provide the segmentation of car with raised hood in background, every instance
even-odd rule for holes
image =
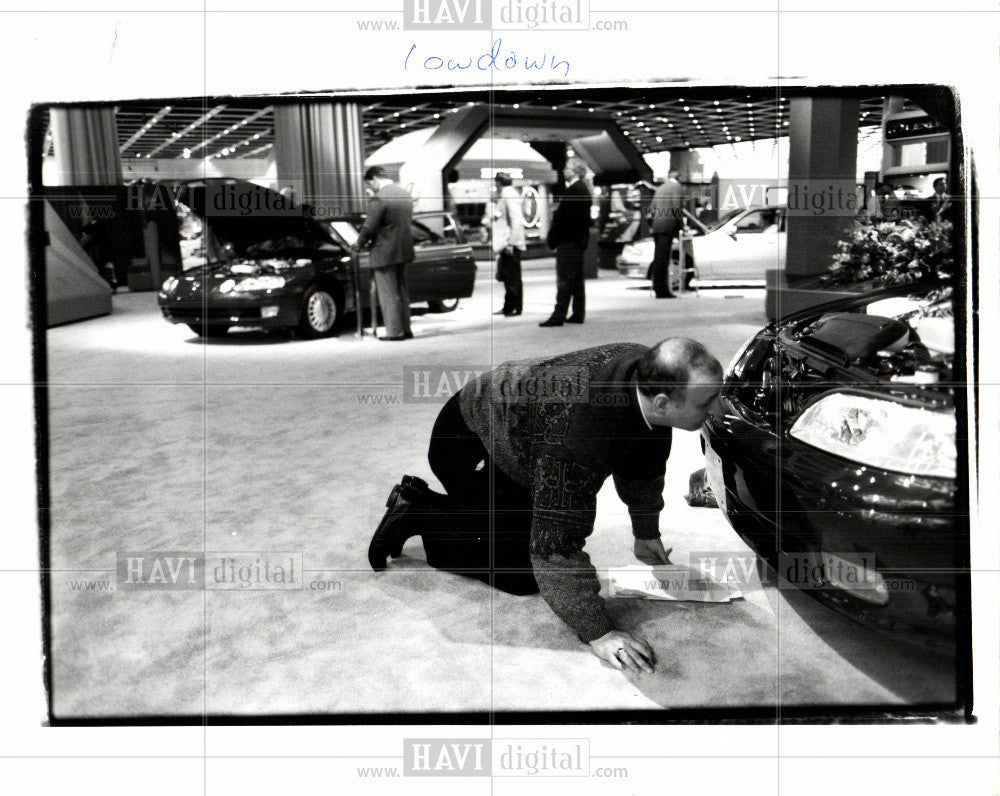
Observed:
[[[361,215],[329,217],[271,190],[241,180],[211,179],[185,182],[173,188],[180,224],[184,271],[164,281],[157,298],[166,321],[186,324],[200,336],[224,335],[233,327],[297,330],[302,337],[326,337],[341,328],[346,315],[357,311],[359,302],[362,310],[370,305],[368,254],[362,250],[356,264],[352,252],[363,219]],[[426,303],[430,312],[449,312],[456,308],[460,299],[472,296],[476,270],[472,252],[450,213],[416,213],[412,224],[416,258],[406,273],[412,303]]]

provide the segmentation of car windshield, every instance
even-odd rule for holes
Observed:
[[[713,232],[722,228],[732,221],[746,210],[746,208],[740,208],[731,211],[723,216],[715,223],[709,226],[709,232]]]

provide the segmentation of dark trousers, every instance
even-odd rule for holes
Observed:
[[[501,251],[498,257],[497,270],[498,278],[505,286],[504,302],[502,312],[507,313],[523,311],[523,289],[521,259],[521,251],[513,246],[510,253]]]
[[[386,336],[397,337],[411,331],[410,324],[410,300],[406,276],[407,262],[396,265],[372,269],[377,288],[377,296],[386,330]]]
[[[572,301],[572,315],[583,321],[585,313],[584,250],[574,246],[562,245],[556,248],[556,272],[557,290],[555,308],[551,317],[565,321]]]
[[[654,257],[652,265],[652,286],[654,293],[657,297],[668,296],[672,294],[669,271],[671,244],[677,233],[677,229],[663,233],[655,233],[654,238]]]
[[[530,562],[529,549],[532,510],[531,491],[509,478],[501,469],[495,466],[478,436],[467,426],[461,414],[458,393],[443,406],[433,427],[428,455],[431,468],[446,490],[447,495],[436,498],[431,509],[421,520],[421,534],[428,563],[433,567],[480,580],[506,592],[520,595],[537,593],[538,589]]]

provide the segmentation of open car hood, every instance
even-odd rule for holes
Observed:
[[[206,224],[219,244],[232,251],[235,257],[258,260],[276,256],[282,248],[311,249],[320,250],[325,244],[338,243],[328,224],[316,220],[314,210],[308,205],[300,205],[279,193],[246,181],[226,179],[210,179],[183,183],[178,190],[175,198],[184,204]]]

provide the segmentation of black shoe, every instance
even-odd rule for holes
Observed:
[[[664,298],[677,298],[678,296],[672,292],[666,293],[657,293],[655,297],[659,299]]]
[[[401,480],[399,486],[407,490],[417,490],[421,492],[425,492],[429,491],[429,487],[426,481],[416,476],[404,475]],[[387,501],[386,508],[390,507],[390,503]],[[390,494],[390,499],[393,497]]]
[[[581,317],[575,316],[571,316],[566,319],[565,323],[569,323],[580,324],[584,323],[584,319]]]
[[[415,495],[414,485],[418,483],[427,486],[422,480],[411,476],[404,476],[402,482],[394,486],[386,502],[387,510],[373,535],[368,551],[368,561],[375,572],[385,570],[387,555],[397,559],[401,554],[404,543],[410,536],[415,535],[408,517],[412,512]]]
[[[558,327],[563,325],[563,321],[554,318],[550,318],[538,324],[541,327]]]
[[[408,339],[404,333],[403,335],[389,336],[382,336],[378,338],[381,341],[400,341]]]
[[[408,331],[403,334],[403,339],[414,339],[414,335],[412,331]]]
[[[518,316],[522,315],[522,309],[516,309],[503,313],[507,317],[511,317]]]
[[[493,313],[495,315],[501,315],[505,316],[509,314],[509,311],[505,309],[501,309]]]

